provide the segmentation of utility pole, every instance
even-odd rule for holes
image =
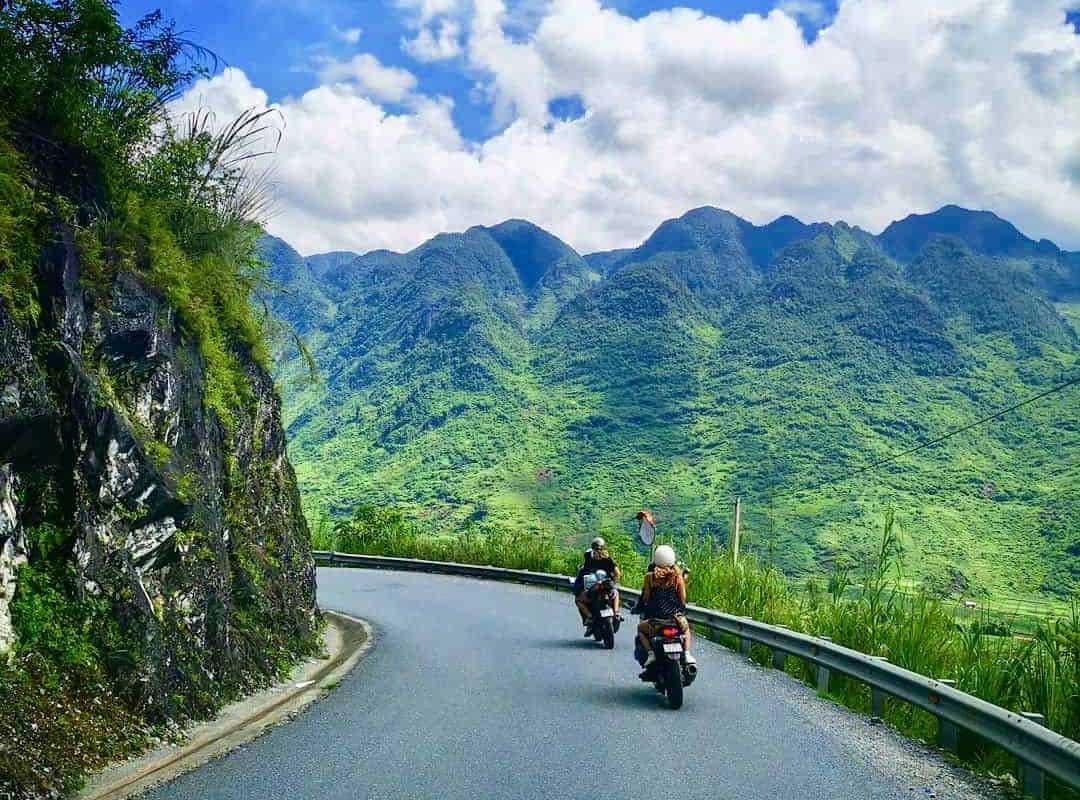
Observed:
[[[737,497],[735,502],[734,515],[734,522],[732,540],[732,553],[733,565],[737,566],[739,554],[740,544],[741,510],[741,498]]]

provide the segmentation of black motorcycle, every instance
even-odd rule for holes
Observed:
[[[586,630],[586,635],[592,635],[596,641],[602,642],[605,649],[614,649],[615,636],[620,626],[621,618],[614,609],[615,595],[615,581],[603,570],[585,576],[584,584],[585,598],[592,620]]]
[[[683,703],[683,690],[694,682],[697,674],[697,663],[687,661],[680,628],[674,620],[667,620],[655,635],[650,638],[650,644],[656,658],[653,664],[640,675],[642,681],[654,683],[657,692],[665,696],[671,709],[679,709]],[[648,654],[636,638],[635,657],[640,665],[644,665]]]

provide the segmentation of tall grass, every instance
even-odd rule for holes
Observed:
[[[966,624],[958,621],[957,609],[949,602],[925,594],[907,595],[897,590],[903,575],[902,544],[893,514],[885,516],[879,545],[854,569],[837,569],[824,587],[813,580],[801,592],[782,573],[745,554],[735,564],[730,552],[709,538],[688,534],[676,547],[691,576],[687,589],[691,603],[830,638],[840,645],[887,658],[890,662],[930,677],[955,680],[959,689],[1011,710],[1042,713],[1049,727],[1073,739],[1080,737],[1080,608],[1075,603],[1069,616],[1040,622],[1033,636],[1018,637],[989,618]],[[316,546],[348,552],[452,561],[570,574],[580,565],[579,553],[549,537],[472,526],[459,535],[437,534],[405,519],[400,512],[364,506],[352,518],[331,528],[326,522],[316,526]],[[640,585],[646,559],[623,532],[603,532],[622,569],[624,585]],[[889,705],[886,719],[907,733],[926,739],[933,734],[933,718],[899,702]],[[870,710],[869,690],[863,685],[840,679],[830,689],[835,698],[861,710]],[[1002,754],[976,750],[971,753],[986,769],[1001,772],[1007,763]],[[811,682],[814,678],[808,667],[791,659],[790,671]]]
[[[559,546],[553,538],[479,525],[468,526],[458,535],[435,535],[408,521],[400,511],[364,506],[356,510],[352,519],[334,527],[332,537],[327,536],[325,524],[316,526],[315,541],[334,545],[332,549],[347,552],[499,566],[507,568],[566,574],[577,570],[576,554]]]

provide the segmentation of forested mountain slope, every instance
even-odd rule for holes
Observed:
[[[759,227],[719,209],[701,208],[664,223],[638,248],[584,256],[526,222],[439,236],[410,253],[302,259],[279,241],[263,242],[285,291],[278,312],[309,333],[321,378],[304,386],[297,359],[284,365],[288,432],[308,510],[338,516],[360,501],[393,504],[445,523],[480,518],[516,526],[552,529],[571,538],[626,521],[641,504],[654,508],[665,525],[727,537],[732,497],[745,501],[748,545],[792,572],[813,572],[856,556],[889,505],[896,506],[905,530],[909,574],[949,589],[1003,593],[1068,592],[1080,575],[1077,400],[1066,391],[875,471],[842,480],[854,469],[965,424],[1074,375],[1080,346],[1067,317],[1074,314],[1080,268],[1076,255],[1028,238],[993,214],[950,207],[895,223],[878,237],[843,223],[807,225],[789,216]]]

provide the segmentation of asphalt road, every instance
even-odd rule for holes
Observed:
[[[211,798],[226,800],[416,798],[707,798],[711,800],[981,798],[986,788],[929,751],[822,699],[790,677],[748,663],[736,654],[698,638],[694,648],[701,668],[681,711],[668,710],[650,686],[638,681],[629,626],[620,631],[614,652],[582,638],[569,593],[455,577],[358,570],[321,569],[319,595],[321,606],[366,618],[377,630],[374,649],[328,698],[253,743],[148,794],[152,799]]]

